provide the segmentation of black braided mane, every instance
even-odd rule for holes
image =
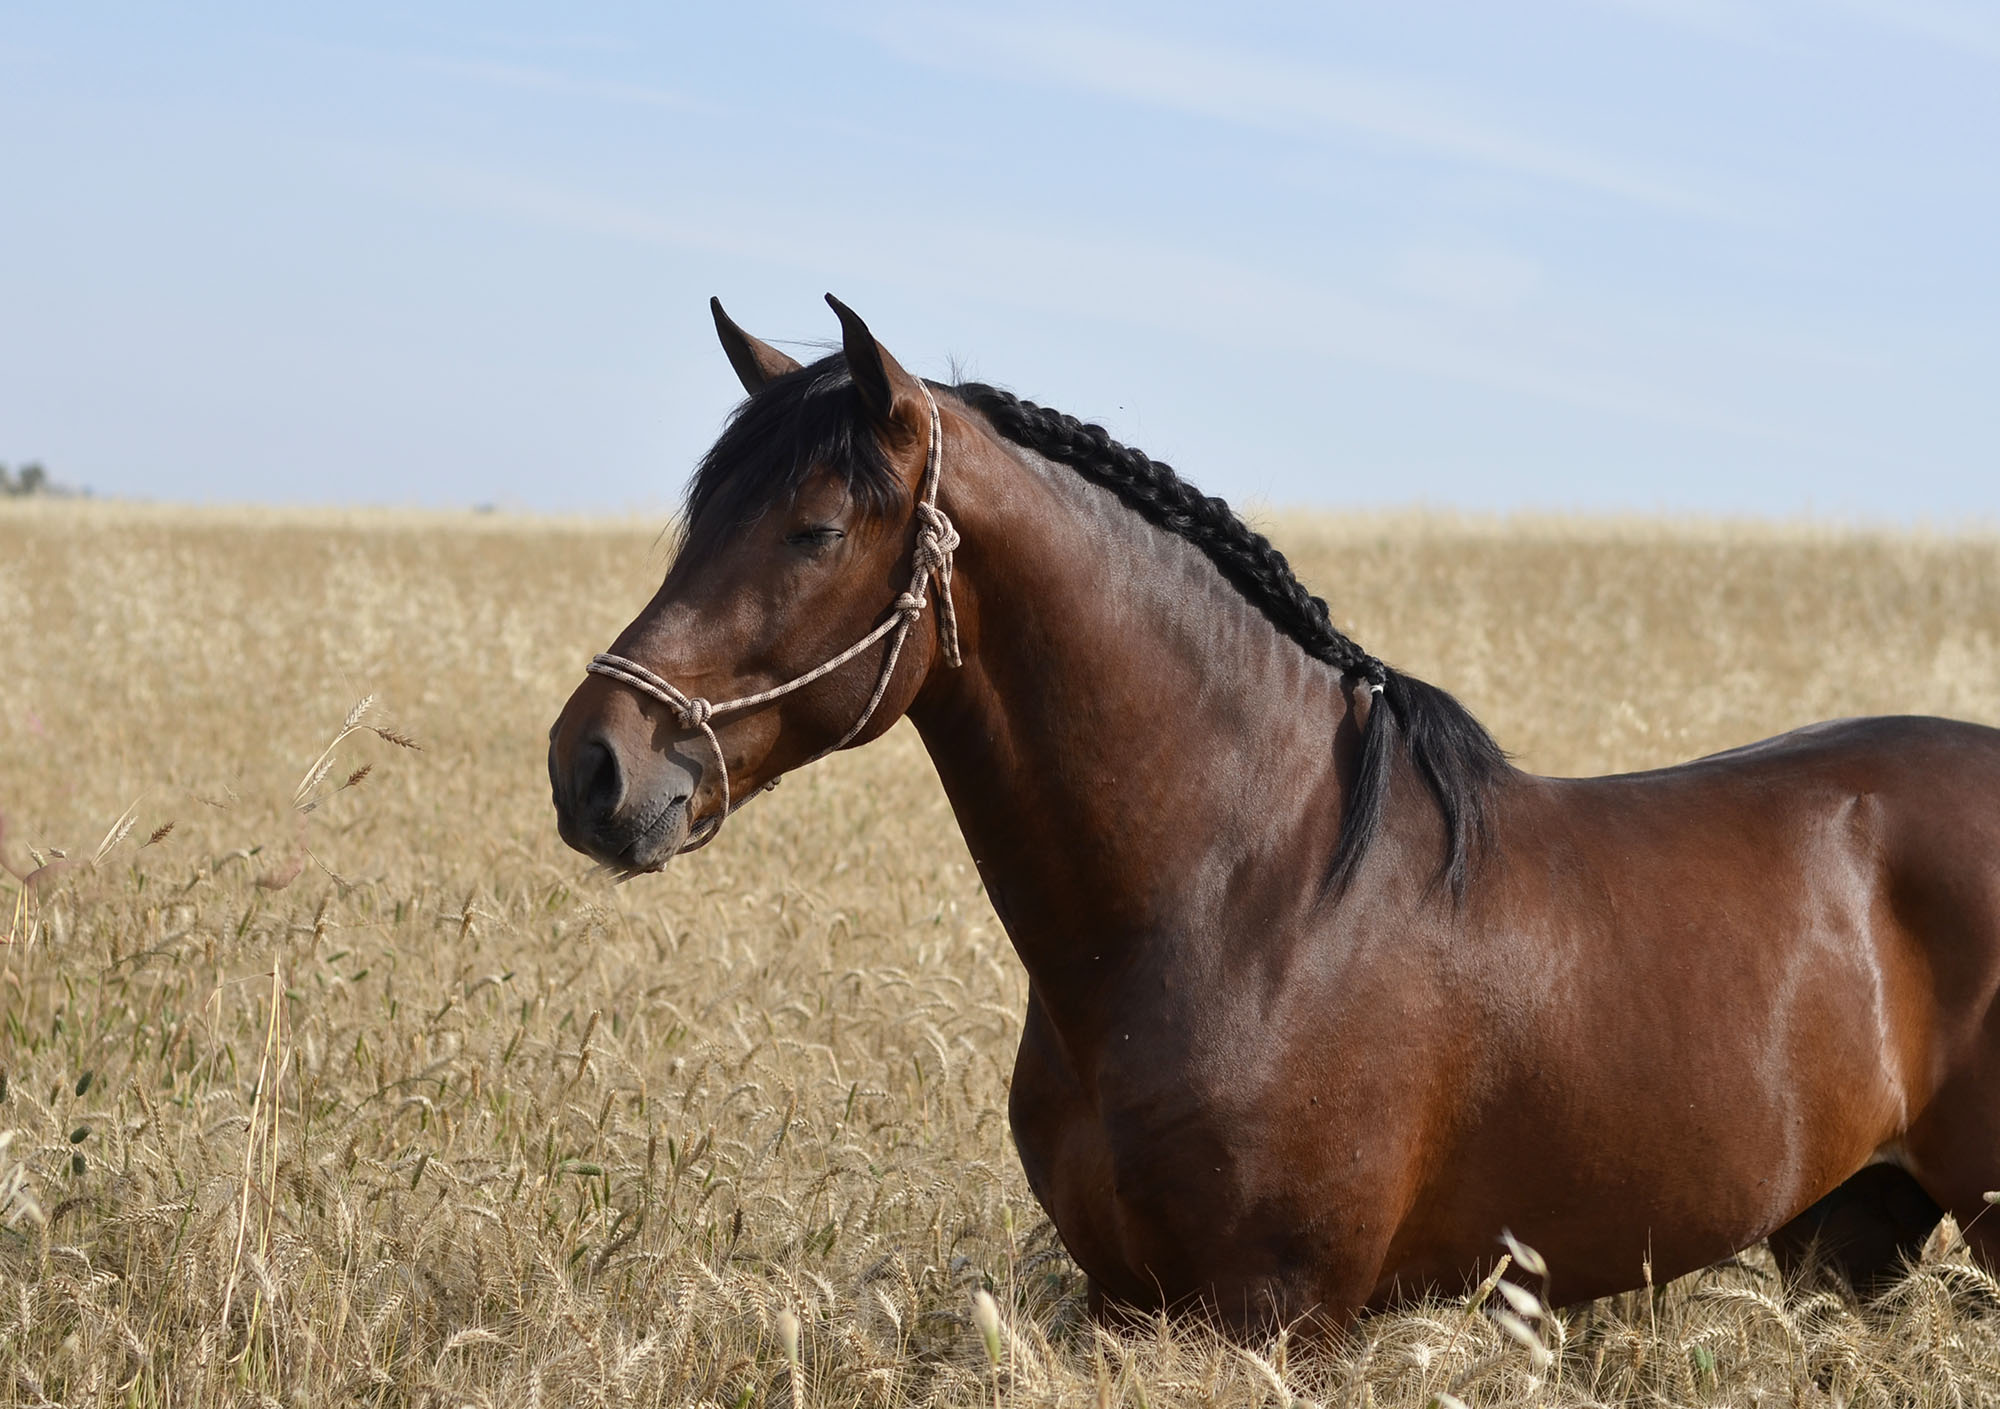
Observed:
[[[1306,590],[1279,549],[1241,520],[1224,502],[1185,483],[1171,467],[1114,441],[1104,429],[980,383],[962,383],[951,389],[965,403],[983,413],[1003,437],[1075,471],[1112,492],[1151,523],[1198,546],[1230,582],[1280,630],[1311,655],[1356,679],[1380,686],[1382,707],[1372,712],[1333,867],[1333,886],[1344,888],[1380,828],[1397,740],[1437,802],[1447,831],[1442,876],[1461,898],[1482,836],[1482,816],[1487,792],[1508,770],[1505,754],[1481,724],[1448,692],[1388,667],[1333,626],[1325,601]]]

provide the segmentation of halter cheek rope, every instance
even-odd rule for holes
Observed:
[[[840,668],[886,636],[890,638],[873,693],[857,719],[842,737],[805,761],[810,764],[846,746],[862,732],[886,694],[909,631],[927,606],[926,583],[934,578],[938,591],[938,632],[945,661],[954,668],[962,664],[951,592],[952,555],[961,538],[937,502],[942,459],[941,419],[931,391],[919,381],[929,416],[927,455],[921,494],[914,511],[916,529],[911,553],[912,573],[908,589],[893,600],[888,617],[853,645],[821,665],[785,683],[757,693],[721,702],[691,697],[638,662],[609,653],[595,655],[586,670],[617,681],[668,706],[683,729],[699,731],[716,763],[722,791],[721,808],[678,849],[681,854],[701,848],[717,835],[724,821],[741,803],[733,802],[727,763],[711,722],[715,717],[758,708],[802,688]]]

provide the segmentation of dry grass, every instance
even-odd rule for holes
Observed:
[[[31,886],[0,887],[0,1402],[25,1404],[1222,1403],[1979,1403],[2000,1397],[2000,1290],[1946,1248],[1885,1307],[1780,1297],[1762,1258],[1513,1329],[1460,1301],[1369,1320],[1340,1354],[1234,1349],[1186,1325],[1110,1340],[1085,1324],[1080,1280],[1023,1185],[1002,1114],[1024,986],[910,732],[796,778],[670,875],[611,890],[555,839],[543,775],[544,730],[583,662],[645,599],[661,566],[653,527],[442,516],[201,513],[25,503],[0,509],[0,805],[12,864],[58,863]],[[1576,773],[1659,764],[1828,715],[1918,709],[2000,721],[2000,546],[1995,540],[1618,523],[1289,518],[1278,534],[1367,644],[1462,693],[1530,767]],[[377,701],[318,763],[358,699]]]

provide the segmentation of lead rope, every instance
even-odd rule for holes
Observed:
[[[941,417],[927,385],[917,382],[928,410],[928,444],[922,491],[914,510],[916,529],[911,553],[912,573],[909,588],[892,601],[889,616],[855,644],[823,664],[777,687],[719,703],[688,695],[640,663],[612,653],[599,653],[586,667],[587,672],[618,681],[668,706],[681,728],[699,731],[716,763],[722,791],[721,808],[679,848],[677,855],[693,851],[713,840],[728,817],[749,797],[733,802],[727,763],[711,722],[715,717],[757,708],[800,689],[846,664],[885,636],[891,638],[872,695],[855,723],[837,740],[798,766],[811,764],[846,746],[860,735],[885,696],[910,629],[927,606],[926,583],[934,578],[938,589],[938,627],[944,660],[955,669],[962,664],[951,585],[954,552],[961,540],[948,516],[937,505],[942,459]],[[775,778],[761,790],[776,786]]]

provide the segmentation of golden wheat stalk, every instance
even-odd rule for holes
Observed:
[[[267,1143],[274,1148],[277,1134],[277,1105],[274,1091],[267,1091],[267,1077],[273,1074],[273,1059],[277,1051],[283,999],[282,968],[274,962],[271,972],[272,983],[270,1016],[256,1082],[246,1136],[235,1240],[226,1276],[221,1312],[217,1324],[218,1334],[226,1341],[232,1304],[243,1261],[260,1136],[263,1132],[262,1110],[267,1098],[271,1104],[270,1127]]]
[[[376,697],[372,693],[361,698],[348,712],[332,739],[310,765],[294,791],[292,805],[299,808],[332,768],[333,755],[342,743],[360,728]]]
[[[131,831],[136,822],[137,812],[141,799],[135,799],[124,811],[95,848],[90,860],[92,866],[98,865]]]

